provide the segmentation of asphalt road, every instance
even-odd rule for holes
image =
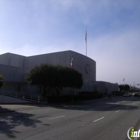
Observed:
[[[42,106],[20,105],[0,105],[2,109],[6,108],[6,112],[0,114],[0,140],[6,140],[10,139],[19,140],[123,140],[127,139],[127,130],[131,127],[139,127],[140,115],[140,98],[128,97],[116,97],[109,100],[95,101],[78,102],[70,104],[55,105],[47,106]]]

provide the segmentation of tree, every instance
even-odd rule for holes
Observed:
[[[0,73],[0,90],[3,85],[4,85],[3,81],[3,77]]]
[[[130,86],[127,84],[125,84],[125,91],[129,91],[130,90]]]
[[[37,66],[30,70],[30,71],[27,75],[27,79],[26,77],[27,82],[31,84],[31,85],[35,85],[41,89],[41,92],[43,89],[43,94],[42,92],[43,97],[45,97],[50,89],[54,88],[58,96],[59,96],[60,92],[63,88],[69,87],[76,88],[81,88],[83,84],[83,81],[81,73],[71,68],[66,67],[58,65],[56,66],[54,66],[46,64],[42,64],[38,66]]]
[[[54,85],[53,86],[55,89],[58,96],[59,96],[60,92],[62,89],[67,87],[74,88],[81,88],[83,84],[82,74],[75,70],[71,68],[58,65],[59,66],[55,66],[55,70],[56,70],[55,74],[53,76]]]
[[[32,85],[36,85],[40,90],[40,91],[44,91],[40,93],[43,95],[41,96],[45,97],[46,89],[48,92],[51,88],[49,82],[50,84],[51,77],[50,79],[52,71],[51,70],[51,66],[46,64],[42,64],[39,66],[37,66],[30,70],[30,71],[27,75],[26,79],[28,83]]]
[[[127,84],[123,85],[119,85],[120,91],[129,91],[130,90],[130,86]]]

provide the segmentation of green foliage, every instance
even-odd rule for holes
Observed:
[[[130,86],[127,84],[123,85],[119,85],[120,91],[129,91],[130,90]]]
[[[32,84],[30,85],[35,85],[39,87],[42,91],[43,88],[43,96],[47,95],[46,94],[46,88],[47,90],[48,91],[53,88],[56,90],[58,96],[60,92],[63,88],[69,87],[74,88],[81,88],[83,84],[83,81],[81,73],[71,68],[66,67],[58,65],[56,66],[54,66],[46,64],[41,64],[41,65],[34,67],[28,74],[26,79],[28,83]]]
[[[3,77],[0,73],[0,88],[4,85],[3,81]]]
[[[50,66],[46,64],[42,64],[39,66],[37,66],[30,70],[31,71],[27,74],[26,81],[31,85],[35,85],[40,88],[41,93],[45,99],[46,88],[48,92],[50,88],[51,88],[49,82],[50,84],[50,78],[53,71],[51,71],[51,66]]]
[[[84,91],[82,93],[81,91],[78,95],[78,99],[81,100],[88,100],[102,98],[103,96],[103,94],[98,92]]]
[[[125,92],[119,91],[114,91],[111,93],[115,96],[122,96],[124,93]]]

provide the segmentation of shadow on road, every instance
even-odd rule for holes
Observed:
[[[109,99],[107,98],[103,100],[99,100],[83,101],[78,101],[66,103],[56,104],[49,105],[55,108],[64,109],[74,110],[89,111],[89,110],[92,111],[108,111],[125,110],[129,110],[138,109],[138,106],[134,105],[136,104],[131,104],[135,101],[140,101],[140,98],[128,97],[129,98],[121,97],[116,97]]]
[[[59,109],[69,110],[73,110],[90,111],[108,111],[127,110],[132,110],[137,109],[140,107],[136,104],[134,104],[134,101],[140,101],[140,98],[133,98],[131,97],[127,98],[119,97],[115,97],[111,99],[98,100],[86,101],[78,101],[66,103],[53,104],[43,105],[36,105],[38,108],[39,109],[43,107],[46,107],[46,111],[48,106]],[[33,117],[34,115],[30,113],[26,113],[20,112],[13,110],[8,109],[1,107],[0,108],[0,133],[5,135],[10,138],[15,138],[18,133],[22,133],[19,131],[21,130],[17,131],[16,127],[20,126],[36,128],[38,123],[42,123],[42,122],[36,119],[32,119],[35,117]],[[48,126],[49,126],[49,124],[43,124],[41,125]],[[25,106],[24,104],[23,107]]]
[[[40,121],[33,119],[29,118],[33,116],[32,114],[24,113],[17,112],[13,110],[11,110],[4,108],[0,107],[0,133],[5,135],[10,138],[15,138],[15,135],[18,133],[20,133],[20,131],[15,131],[14,128],[21,125],[27,127],[31,127],[35,128],[37,123],[40,123]]]

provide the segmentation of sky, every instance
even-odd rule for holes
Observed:
[[[87,26],[87,56],[96,61],[96,73],[97,71],[96,80],[99,81],[106,81],[114,83],[122,84],[126,83],[127,84],[135,85],[140,84],[140,15],[140,0],[71,0],[0,0],[0,54],[8,52],[14,53],[27,56],[48,53],[69,50],[75,51],[84,55],[86,54],[85,34]]]

